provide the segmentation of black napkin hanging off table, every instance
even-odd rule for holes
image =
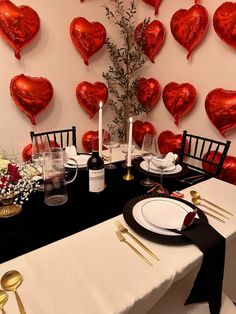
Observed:
[[[188,304],[200,302],[208,302],[211,314],[220,314],[222,291],[222,287],[224,271],[225,251],[225,238],[220,234],[209,224],[198,219],[198,222],[193,224],[186,228],[180,231],[184,235],[190,239],[203,253],[203,261],[200,269],[198,273],[192,289],[185,303],[186,305]]]

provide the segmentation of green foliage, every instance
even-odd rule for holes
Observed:
[[[136,116],[145,111],[145,109],[141,107],[136,97],[137,84],[139,79],[139,73],[146,61],[146,58],[143,53],[141,48],[142,44],[138,45],[136,44],[134,34],[135,30],[134,19],[136,12],[136,5],[135,0],[131,0],[127,8],[123,4],[128,0],[109,0],[112,7],[112,9],[106,5],[104,6],[106,11],[106,17],[116,25],[117,25],[122,42],[121,47],[118,47],[117,44],[113,43],[110,38],[107,38],[106,45],[111,62],[112,63],[103,75],[107,83],[110,95],[112,96],[109,101],[109,105],[114,113],[113,124],[116,124],[119,130],[120,136],[123,139],[126,135],[126,129],[127,121],[130,116]],[[147,24],[148,20],[145,20],[143,25]]]

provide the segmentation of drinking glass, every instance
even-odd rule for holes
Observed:
[[[39,176],[43,177],[43,171],[45,154],[50,150],[50,147],[48,139],[46,135],[44,136],[37,136],[33,137],[32,144],[32,163],[33,167],[37,170]],[[44,190],[44,185],[42,181],[40,184],[39,182],[38,190]]]
[[[150,134],[146,134],[144,137],[142,145],[141,153],[142,157],[145,161],[147,166],[147,177],[144,179],[140,181],[141,185],[149,187],[152,187],[155,183],[154,181],[149,178],[150,166],[151,161],[153,158],[153,157],[157,155],[157,140],[156,135]]]
[[[163,176],[164,170],[170,167],[175,164],[175,159],[174,157],[162,154],[158,154],[160,155],[154,157],[152,160],[152,162],[155,167],[160,169],[160,185],[163,186]]]
[[[109,151],[109,164],[104,167],[107,169],[116,169],[117,167],[117,165],[113,164],[112,161],[112,150],[115,148],[119,147],[120,144],[119,135],[117,131],[113,130],[109,132],[104,132],[103,139],[103,146],[105,146]]]
[[[126,142],[122,143],[120,145],[121,152],[124,154],[125,160],[125,161],[121,166],[125,168],[127,168],[127,164],[128,150],[128,143]],[[133,152],[135,148],[135,146],[133,143],[131,147],[131,152]]]
[[[52,206],[56,206],[61,205],[67,202],[68,198],[68,194],[67,192],[66,185],[72,183],[76,178],[78,171],[78,166],[76,160],[70,157],[68,160],[72,159],[76,166],[75,172],[73,178],[69,180],[65,180],[65,155],[63,149],[59,147],[53,147],[45,154],[44,173],[44,201],[46,205]]]

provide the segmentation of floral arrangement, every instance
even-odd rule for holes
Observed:
[[[38,184],[36,180],[33,180],[33,177],[37,174],[37,170],[28,163],[18,163],[15,157],[10,155],[6,153],[0,153],[0,204],[2,203],[4,205],[12,203],[20,206],[26,201],[27,201],[30,193],[36,190]]]

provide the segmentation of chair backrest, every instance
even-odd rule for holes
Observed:
[[[47,131],[39,133],[34,133],[36,132],[32,131],[31,130],[30,135],[32,141],[34,137],[39,137],[45,135],[46,135],[50,146],[54,145],[60,145],[60,147],[64,149],[68,146],[72,146],[73,144],[76,148],[76,127],[74,126],[71,127],[73,128],[67,129],[58,130],[52,131]]]
[[[223,142],[203,137],[187,133],[184,129],[183,134],[179,160],[179,162],[188,165],[193,168],[197,169],[215,177],[219,177],[223,164],[228,152],[231,142],[229,141]],[[205,166],[203,169],[203,162]]]

